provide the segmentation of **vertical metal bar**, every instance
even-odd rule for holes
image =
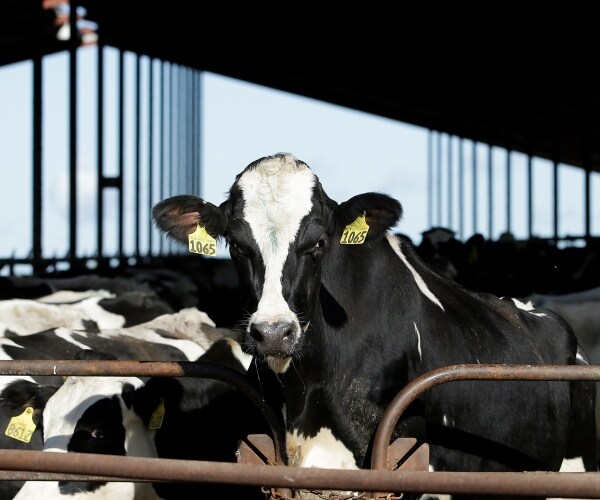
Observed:
[[[141,164],[141,74],[141,58],[140,54],[136,54],[135,79],[135,190],[134,199],[135,205],[134,230],[135,256],[140,257],[140,231],[141,233],[140,216]]]
[[[442,173],[442,136],[441,132],[438,132],[437,149],[437,198],[437,207],[438,211],[436,225],[441,225],[442,223]]]
[[[591,237],[591,170],[587,164],[585,168],[584,189],[584,232],[586,240],[589,244]]]
[[[42,217],[43,209],[42,196],[43,192],[42,188],[43,184],[42,167],[42,124],[43,108],[42,104],[43,92],[42,88],[43,80],[42,56],[36,55],[33,59],[33,116],[32,145],[33,173],[32,177],[33,185],[33,194],[32,247],[33,270],[35,274],[42,271],[41,258],[42,260]]]
[[[458,137],[458,142],[459,182],[459,199],[458,201],[459,205],[458,209],[459,213],[459,237],[462,241],[465,237],[464,220],[464,199],[465,195],[464,178],[464,156],[463,152],[464,142],[462,137]]]
[[[69,212],[70,216],[69,241],[69,253],[71,264],[77,257],[77,149],[77,51],[79,43],[79,35],[77,27],[77,10],[78,2],[75,0],[70,1],[69,21],[71,28],[69,46],[69,160]]]
[[[427,221],[428,227],[433,227],[433,201],[434,197],[433,190],[433,132],[430,128],[428,131],[427,156],[427,199],[428,204]]]
[[[152,219],[151,215],[154,202],[154,190],[155,186],[154,165],[154,112],[154,61],[150,58],[148,77],[149,81],[148,88],[148,185],[148,245],[147,255],[152,255],[153,250],[152,227]]]
[[[187,172],[186,179],[185,192],[189,194],[194,184],[193,165],[194,142],[193,127],[193,114],[194,94],[192,82],[192,69],[188,68],[186,77],[187,97],[186,113],[187,129],[187,144],[186,167]]]
[[[512,151],[507,149],[506,166],[506,215],[507,225],[506,229],[508,233],[512,233],[512,214],[511,210],[512,206]]]
[[[170,69],[170,80],[169,89],[170,95],[169,118],[169,153],[170,157],[169,166],[169,192],[170,196],[174,195],[175,152],[174,143],[174,130],[175,122],[174,118],[175,110],[175,85],[176,69],[174,64],[171,64]],[[172,253],[174,246],[172,240],[169,240],[169,253]]]
[[[161,61],[160,64],[160,101],[159,135],[160,133],[159,144],[160,148],[159,157],[160,164],[159,168],[160,172],[159,179],[159,195],[160,201],[165,200],[165,128],[166,124],[165,115],[165,108],[166,104],[165,93],[165,62]],[[160,235],[159,244],[159,254],[162,255],[164,243],[164,236]]]
[[[175,154],[174,141],[174,132],[175,96],[175,65],[171,63],[170,70],[170,82],[169,89],[170,95],[169,118],[169,153],[170,157],[169,168],[169,180],[168,191],[170,196],[174,195],[174,185],[173,181],[174,175]]]
[[[493,234],[493,171],[493,152],[491,142],[488,146],[488,239],[492,240]]]
[[[533,167],[532,156],[528,154],[527,173],[527,201],[528,223],[528,238],[531,239],[533,234],[533,205],[534,201],[533,196]]]
[[[473,230],[473,234],[477,234],[477,214],[478,210],[477,203],[478,202],[477,195],[477,172],[478,168],[477,155],[477,145],[476,141],[473,141],[472,168],[472,181],[473,211],[472,216]]]
[[[118,202],[118,255],[121,260],[124,256],[123,244],[124,224],[124,191],[125,187],[124,174],[124,152],[125,148],[124,127],[125,104],[124,89],[125,72],[124,57],[124,51],[119,49],[119,67],[118,82],[119,102],[118,125],[118,131],[119,149],[118,153],[119,173],[120,184]]]
[[[558,211],[559,199],[558,183],[559,177],[559,164],[555,159],[553,162],[553,236],[555,241],[559,240],[558,239],[559,231],[559,215]]]
[[[447,167],[448,171],[447,178],[448,213],[447,217],[448,223],[448,228],[451,229],[453,228],[453,157],[452,136],[448,134],[447,145]]]
[[[97,246],[97,255],[98,259],[102,259],[104,255],[103,229],[104,211],[104,181],[103,177],[104,159],[104,49],[102,44],[98,42],[97,51]]]
[[[198,170],[198,178],[197,193],[199,197],[202,193],[202,153],[203,149],[202,136],[202,124],[203,126],[202,117],[203,109],[202,105],[203,91],[202,81],[203,77],[203,72],[198,72],[197,75],[198,85],[198,95],[197,99],[198,103],[197,110],[197,119],[198,127],[196,139],[198,144],[197,153],[197,159],[195,168]]]
[[[190,69],[190,82],[191,100],[189,108],[190,110],[190,144],[191,148],[190,161],[190,180],[191,184],[187,187],[187,193],[196,194],[196,186],[198,173],[194,167],[196,164],[196,152],[198,149],[198,145],[196,139],[197,124],[196,107],[198,97],[196,93],[196,71]]]

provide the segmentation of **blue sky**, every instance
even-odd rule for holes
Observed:
[[[340,202],[356,194],[369,191],[385,192],[401,201],[405,215],[396,229],[420,243],[422,231],[427,230],[427,131],[422,128],[204,72],[202,115],[202,196],[215,204],[222,202],[236,174],[256,158],[278,152],[290,152],[310,164],[330,196]],[[0,203],[3,215],[0,219],[0,256],[26,256],[31,246],[31,63],[27,61],[0,68]],[[65,53],[46,57],[44,63],[44,237],[43,242],[47,256],[65,254],[68,244],[67,214],[68,144],[68,59]],[[79,195],[79,247],[84,253],[93,254],[95,238],[95,71],[96,47],[87,47],[79,50],[79,140],[78,169],[80,178]],[[578,169],[561,165],[560,176],[561,234],[583,234],[583,173]],[[552,227],[551,187],[552,169],[550,162],[535,158],[535,196],[534,234],[551,237]],[[513,232],[519,237],[526,238],[526,157],[513,153]],[[498,236],[506,226],[505,189],[506,151],[493,147],[495,191],[494,237]],[[477,228],[472,228],[470,210],[466,218],[466,236],[473,234],[474,229],[487,235],[487,146],[482,144],[476,147],[480,167]],[[116,108],[108,105],[105,174],[116,173],[116,146],[110,140],[115,134]],[[106,83],[107,103],[116,100],[116,80],[108,69]],[[133,222],[130,209],[126,215],[126,250],[131,249]],[[448,225],[446,194],[434,201],[434,213],[440,202],[443,214],[442,225]],[[600,202],[595,202],[592,233],[600,233]],[[116,247],[115,232],[109,228],[106,235],[108,255]],[[472,142],[464,141],[465,165],[471,165]],[[600,180],[593,175],[593,198],[600,200]],[[108,49],[105,56],[109,69],[116,60],[116,51]],[[107,221],[116,220],[116,212],[109,207],[105,214]],[[465,206],[471,207],[470,187],[464,197]],[[134,55],[126,53],[126,65],[133,67]],[[131,148],[126,154],[126,164],[133,165]],[[442,140],[444,162],[448,138],[444,135]],[[466,185],[471,186],[470,171],[467,167]],[[454,137],[453,150],[457,163],[457,141]],[[133,111],[133,99],[129,99],[128,110]]]

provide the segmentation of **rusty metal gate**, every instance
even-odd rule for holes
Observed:
[[[417,445],[415,438],[403,438],[390,443],[394,427],[410,403],[424,392],[440,384],[465,380],[526,380],[535,381],[600,380],[600,366],[514,365],[452,365],[428,372],[409,383],[392,401],[382,416],[375,435],[371,469],[351,470],[301,468],[284,466],[279,443],[282,437],[274,416],[263,402],[261,397],[238,373],[223,367],[202,363],[182,362],[103,361],[0,361],[0,375],[167,376],[181,377],[198,376],[220,380],[237,386],[261,409],[272,431],[272,436],[249,436],[249,444],[242,444],[239,451],[240,464],[155,458],[105,456],[77,453],[55,453],[36,451],[0,450],[0,480],[42,480],[131,481],[202,482],[262,486],[269,498],[289,498],[293,489],[310,490],[320,494],[327,490],[341,490],[357,492],[352,498],[400,498],[403,492],[526,495],[571,498],[600,498],[600,472],[579,473],[538,471],[534,472],[428,472],[428,444]]]

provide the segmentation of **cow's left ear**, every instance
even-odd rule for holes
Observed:
[[[364,214],[365,218],[365,222],[369,228],[366,237],[368,239],[379,236],[395,226],[402,216],[402,206],[397,200],[386,195],[378,193],[365,193],[353,197],[342,203],[334,210],[335,228],[335,232],[342,236],[344,231],[347,226],[353,223]]]

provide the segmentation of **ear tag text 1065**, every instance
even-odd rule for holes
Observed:
[[[340,244],[363,244],[366,238],[369,228],[368,224],[366,222],[366,212],[363,212],[363,214],[357,217],[352,223],[347,225],[344,230],[342,236],[340,240]]]
[[[217,255],[216,244],[216,240],[207,232],[205,227],[198,224],[196,230],[192,233],[188,235],[189,245],[189,252],[215,257]]]
[[[29,443],[36,428],[36,426],[33,421],[33,415],[34,411],[33,407],[27,407],[23,413],[17,416],[12,417],[5,431],[5,435],[14,439],[25,443]]]

